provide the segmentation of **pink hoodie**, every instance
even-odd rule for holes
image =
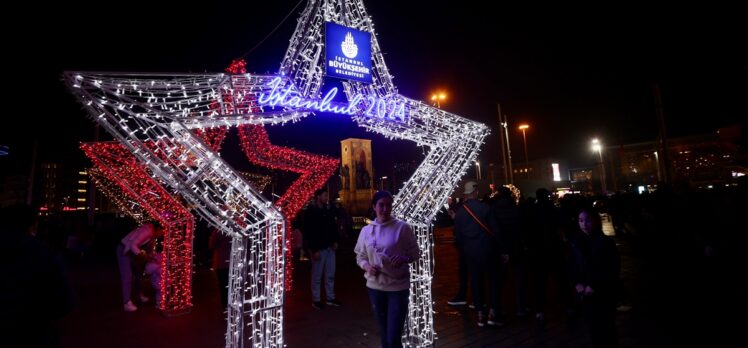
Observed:
[[[419,258],[420,254],[418,243],[410,225],[395,218],[380,224],[376,220],[364,227],[360,233],[355,249],[357,264],[363,269],[366,264],[380,267],[381,271],[376,277],[365,272],[364,276],[367,280],[367,288],[384,291],[402,291],[410,288],[410,266],[405,262],[397,268],[390,262],[390,258],[399,255],[407,256],[412,262]]]

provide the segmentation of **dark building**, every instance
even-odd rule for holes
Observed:
[[[593,180],[594,169],[591,167],[585,167],[581,168],[575,168],[569,170],[570,183],[569,187],[569,191],[579,193],[585,193],[594,192],[597,188],[598,192],[601,188],[601,183],[598,178],[598,180]]]
[[[606,174],[609,178],[608,189],[633,191],[643,187],[653,187],[660,181],[668,181],[693,188],[711,188],[717,185],[733,185],[738,178],[748,174],[748,159],[745,151],[736,144],[735,137],[724,136],[719,129],[716,133],[668,139],[670,163],[664,163],[664,157],[658,150],[658,142],[649,142],[606,147],[604,155]],[[670,172],[670,179],[666,176]]]
[[[90,180],[86,171],[60,163],[46,162],[41,164],[41,177],[39,182],[40,192],[39,207],[41,211],[53,212],[62,211],[87,210],[88,192],[90,185]]]
[[[26,203],[28,192],[28,177],[24,175],[3,175],[0,179],[0,206],[7,206]]]
[[[568,165],[566,161],[556,158],[544,158],[526,162],[512,163],[512,171],[514,184],[519,187],[523,195],[527,197],[535,195],[535,191],[539,188],[545,188],[551,190],[569,187]]]

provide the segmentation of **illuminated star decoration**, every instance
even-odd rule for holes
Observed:
[[[120,207],[138,221],[157,220],[164,227],[165,231],[160,269],[161,277],[159,309],[170,315],[174,315],[188,312],[192,306],[191,290],[192,252],[192,237],[194,229],[194,219],[189,210],[173,197],[137,163],[136,159],[120,144],[115,142],[99,142],[80,145],[86,156],[92,160],[94,167],[89,173],[99,182],[97,186]]]
[[[273,145],[264,127],[260,125],[241,125],[238,132],[241,142],[241,146],[249,161],[254,164],[274,169],[294,172],[301,174],[275,203],[280,209],[286,220],[286,226],[289,226],[304,206],[312,197],[315,190],[321,188],[338,167],[339,161],[336,159],[289,148]],[[291,228],[287,228],[285,237],[286,257],[286,291],[290,291],[292,287],[292,253],[293,235]],[[232,74],[246,74],[245,60],[234,60],[226,71]],[[248,107],[257,107],[256,101],[247,97],[244,104]]]
[[[407,139],[429,148],[426,158],[395,198],[394,214],[413,225],[423,256],[412,265],[410,309],[404,340],[410,346],[432,345],[435,339],[431,288],[433,261],[430,228],[436,213],[473,162],[489,130],[486,126],[397,94],[381,53],[372,24],[361,1],[308,1],[282,64],[280,76],[264,75],[189,74],[168,76],[161,74],[65,73],[66,83],[89,112],[90,117],[110,133],[164,184],[184,198],[197,213],[224,233],[233,236],[230,277],[230,299],[226,340],[226,346],[282,347],[284,257],[283,246],[284,220],[279,211],[190,130],[221,126],[279,124],[296,121],[313,111],[329,111],[351,116],[361,126],[391,138]],[[343,82],[349,105],[334,105],[320,98],[325,65],[322,26],[326,20],[371,33],[372,83]],[[244,103],[259,102],[259,110],[253,110]],[[154,150],[144,144],[150,140],[158,147]],[[223,98],[227,93],[232,96],[229,101]]]
[[[269,91],[268,83],[276,76],[207,74],[168,76],[162,74],[92,73],[67,72],[64,76],[66,84],[85,107],[90,117],[109,133],[155,178],[172,193],[184,199],[186,204],[223,233],[232,237],[228,316],[226,346],[237,347],[249,343],[257,346],[278,347],[283,345],[284,251],[284,218],[276,208],[234,170],[192,130],[246,124],[281,124],[307,116],[307,112],[275,108],[253,112],[243,103]],[[227,93],[233,97],[224,99]]]
[[[378,43],[371,18],[367,14],[362,0],[336,0],[326,1],[310,0],[299,21],[281,66],[281,75],[292,79],[293,87],[307,98],[320,98],[327,66],[335,63],[326,61],[324,26],[326,22],[332,22],[366,32],[371,33],[372,68],[370,84],[351,80],[343,83],[350,104],[359,99],[361,109],[351,116],[360,126],[389,138],[406,139],[430,148],[428,154],[414,174],[404,185],[395,198],[393,214],[412,225],[423,254],[417,262],[411,265],[411,286],[408,321],[404,335],[404,343],[412,346],[431,346],[436,336],[434,330],[431,286],[433,265],[433,247],[431,237],[431,226],[436,214],[446,201],[456,185],[474,161],[489,130],[485,125],[458,116],[398,94]],[[304,104],[289,98],[270,100],[278,105],[300,105]],[[400,114],[404,103],[405,115]]]
[[[158,220],[165,228],[163,257],[161,259],[161,284],[159,304],[161,310],[168,315],[175,315],[189,312],[192,307],[192,235],[194,231],[194,219],[186,208],[162,189],[156,191],[155,187],[160,186],[120,143],[100,142],[80,145],[84,152],[92,161],[95,166],[89,173],[96,186],[122,211],[140,223],[150,220]],[[195,133],[215,151],[219,150],[227,132],[228,127],[216,127],[203,130],[198,128]],[[162,214],[168,211],[179,212],[175,214]],[[154,211],[161,212],[157,215],[150,214]]]
[[[254,164],[274,169],[289,171],[301,174],[298,178],[274,204],[279,207],[285,218],[287,227],[311,197],[316,189],[322,187],[338,166],[338,160],[289,148],[272,145],[265,129],[260,125],[244,125],[239,127],[239,133],[242,148],[249,161]],[[241,98],[235,100],[233,95],[228,90],[224,89],[220,100],[225,104],[226,111],[230,114],[245,111],[258,111],[259,107],[251,94],[244,94]],[[218,152],[222,141],[228,132],[228,128],[223,126],[206,129],[196,129],[196,134],[202,138],[214,151]],[[292,255],[293,234],[289,227],[285,233],[286,263],[285,291],[290,291],[292,287],[292,274],[293,270]],[[246,74],[246,62],[242,59],[234,59],[226,70],[227,73],[234,75]],[[219,109],[217,103],[212,103],[213,110]]]
[[[140,223],[150,220],[158,220],[165,228],[163,256],[160,264],[161,282],[159,309],[170,315],[176,315],[190,311],[192,306],[191,287],[192,236],[194,231],[194,219],[187,208],[163,189],[121,144],[108,142],[81,144],[81,148],[95,166],[88,173],[98,188],[122,211]],[[215,151],[219,150],[227,132],[227,127],[216,127],[203,130],[196,130],[196,134]]]

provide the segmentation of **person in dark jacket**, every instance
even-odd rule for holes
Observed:
[[[559,297],[565,307],[570,308],[573,296],[569,291],[570,287],[565,270],[566,258],[565,254],[566,246],[562,238],[561,219],[560,209],[556,208],[552,200],[550,191],[544,188],[539,188],[536,192],[536,201],[530,208],[530,222],[527,237],[529,256],[534,276],[533,284],[536,314],[535,318],[541,323],[545,320],[546,304],[548,289],[548,282],[552,275],[558,285]]]
[[[0,327],[1,347],[58,347],[60,343],[56,321],[61,319],[69,313],[73,306],[73,291],[61,262],[53,251],[30,233],[35,221],[34,209],[26,205],[15,205],[0,209],[0,273],[2,277],[0,284]]]
[[[594,347],[617,347],[617,336],[615,330],[615,317],[620,288],[620,256],[613,239],[603,234],[600,215],[594,210],[590,208],[584,208],[579,214],[578,221],[582,233],[572,242],[572,263],[570,274],[572,282],[578,295],[582,300],[586,316],[589,323],[590,336]]]
[[[311,288],[313,305],[314,309],[322,309],[323,305],[321,301],[321,283],[324,272],[326,303],[332,306],[341,306],[335,295],[334,289],[337,243],[339,239],[335,217],[336,212],[328,205],[329,197],[327,189],[317,189],[314,195],[314,200],[304,212],[303,226],[302,231],[303,247],[306,253],[310,256],[312,263]]]
[[[458,294],[446,303],[451,306],[467,305],[468,275],[468,267],[467,258],[462,247],[459,242],[460,242],[455,234],[454,245],[457,250],[458,256]],[[464,201],[457,200],[450,202],[448,213],[453,222],[453,224],[456,217],[456,212],[461,209],[463,202]]]
[[[502,238],[502,243],[507,249],[510,257],[512,261],[508,264],[500,262],[498,266],[497,297],[499,299],[503,298],[503,291],[507,284],[507,274],[509,267],[513,271],[515,286],[515,297],[518,316],[522,316],[526,315],[526,302],[524,298],[525,284],[525,272],[527,260],[526,253],[526,244],[523,239],[522,220],[520,209],[512,195],[511,190],[507,187],[501,186],[496,194],[492,203],[492,208],[500,234]]]
[[[455,216],[455,237],[466,255],[470,276],[474,302],[478,315],[478,326],[482,327],[486,324],[493,325],[500,325],[504,323],[499,319],[501,301],[497,297],[497,270],[498,264],[496,256],[500,255],[502,264],[508,262],[509,257],[507,248],[501,241],[495,219],[491,210],[490,206],[478,200],[478,184],[472,180],[465,184],[464,196],[466,200]],[[486,286],[485,280],[487,280],[489,292],[488,306],[485,305],[484,290]],[[486,306],[489,310],[486,317]]]

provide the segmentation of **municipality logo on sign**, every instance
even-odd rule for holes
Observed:
[[[358,48],[356,45],[352,35],[349,31],[346,35],[345,40],[341,43],[341,47],[342,51],[346,57],[351,59],[355,58],[358,52]]]
[[[366,32],[336,24],[328,21],[325,26],[326,62],[326,75],[332,77],[349,80],[353,80],[368,83],[372,83],[371,70],[371,34]]]

